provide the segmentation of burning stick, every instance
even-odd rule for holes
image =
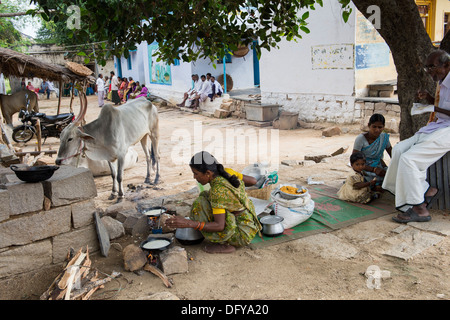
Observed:
[[[156,275],[160,278],[161,278],[166,287],[170,288],[173,284],[172,280],[167,277],[161,270],[154,266],[148,263],[146,263],[143,268],[143,269],[152,273]]]

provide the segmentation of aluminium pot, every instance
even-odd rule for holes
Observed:
[[[200,231],[193,228],[177,228],[175,233],[175,237],[180,244],[187,245],[192,245],[200,243],[204,240],[204,237]],[[185,218],[188,219],[190,218]]]
[[[284,219],[283,217],[274,215],[267,215],[269,216],[265,216],[260,219],[260,223],[262,224],[262,233],[267,236],[275,237],[283,234],[284,230],[284,226],[283,226],[282,222]]]

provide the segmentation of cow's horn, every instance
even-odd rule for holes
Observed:
[[[76,125],[79,125],[85,116],[87,109],[87,99],[85,94],[80,92],[80,111],[76,119],[75,119],[73,123]],[[83,89],[81,90],[85,90],[83,85]]]

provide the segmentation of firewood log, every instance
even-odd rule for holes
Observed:
[[[173,284],[172,280],[167,277],[160,269],[148,263],[146,263],[143,268],[143,269],[152,273],[161,278],[166,287],[170,288]]]

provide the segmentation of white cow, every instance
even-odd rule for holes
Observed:
[[[93,160],[86,156],[82,157],[80,153],[80,156],[71,158],[67,160],[66,164],[76,167],[81,167],[89,169],[92,173],[94,177],[98,177],[107,175],[111,175],[111,171],[107,160]],[[132,168],[137,163],[138,159],[138,154],[136,150],[132,147],[130,147],[125,157],[124,166],[124,170]]]
[[[124,196],[122,183],[125,157],[129,147],[140,141],[146,157],[147,165],[147,175],[144,183],[150,183],[150,165],[156,171],[154,184],[158,184],[159,176],[159,122],[157,108],[144,97],[138,98],[118,107],[108,104],[104,105],[97,119],[83,126],[78,126],[86,114],[87,98],[83,96],[80,113],[75,121],[64,129],[61,134],[60,143],[56,164],[67,164],[69,160],[82,154],[93,160],[107,160],[110,167],[113,183],[112,192],[109,200],[118,197],[120,201]],[[151,147],[148,146],[148,137],[151,141]]]

